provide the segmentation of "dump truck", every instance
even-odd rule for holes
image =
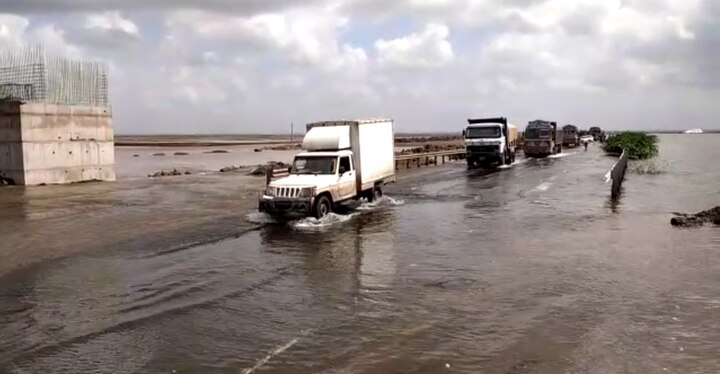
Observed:
[[[557,128],[557,123],[543,120],[537,120],[529,122],[524,134],[524,152],[527,157],[545,157],[554,154],[562,153],[563,135],[563,130]]]
[[[487,167],[512,164],[515,159],[518,140],[518,135],[517,126],[510,124],[506,118],[501,117],[499,118],[468,119],[468,126],[463,132],[464,142],[466,150],[466,158],[468,167],[482,166]]]
[[[287,177],[270,182],[259,200],[259,211],[275,216],[313,216],[319,219],[332,212],[337,205],[350,200],[364,198],[371,201],[382,197],[382,186],[395,181],[394,122],[390,119],[372,119],[370,120],[342,120],[311,123],[306,126],[307,131],[302,144],[302,152],[296,155]]]
[[[570,147],[576,147],[580,145],[578,129],[576,126],[569,124],[563,127],[563,145]]]

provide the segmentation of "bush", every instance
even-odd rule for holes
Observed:
[[[623,149],[628,150],[630,159],[650,159],[658,154],[658,140],[656,136],[647,134],[642,132],[623,132],[609,136],[605,141],[602,147],[605,152],[611,155],[620,155]]]

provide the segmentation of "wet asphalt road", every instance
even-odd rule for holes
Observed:
[[[223,229],[191,243],[130,241],[31,266],[0,278],[0,372],[117,373],[443,373],[720,373],[720,254],[720,230],[710,227],[693,230],[670,229],[669,211],[697,211],[719,204],[720,167],[697,162],[715,156],[717,138],[673,138],[662,138],[662,175],[629,175],[621,201],[609,202],[609,188],[602,177],[613,162],[596,151],[571,150],[564,157],[526,161],[493,174],[455,164],[413,172],[385,192],[390,197],[377,206],[360,206],[321,222],[268,223],[267,218],[247,210],[238,226],[248,228],[229,235]],[[698,154],[683,152],[691,145]]]

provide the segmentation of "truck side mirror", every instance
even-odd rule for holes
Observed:
[[[463,130],[462,132],[462,136],[465,137],[466,135],[466,130]]]

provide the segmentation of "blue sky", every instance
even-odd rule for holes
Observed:
[[[159,0],[0,0],[0,48],[41,43],[49,54],[104,61],[111,67],[111,92],[117,133],[286,132],[288,122],[303,123],[327,118],[394,117],[400,131],[460,131],[466,118],[503,115],[520,125],[539,118],[588,127],[595,124],[610,129],[649,129],[720,128],[715,120],[718,116],[720,8],[714,0],[400,0],[391,3],[381,0],[209,0],[204,2]]]

